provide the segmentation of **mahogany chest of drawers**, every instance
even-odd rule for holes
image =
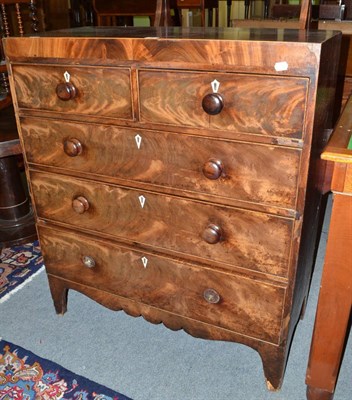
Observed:
[[[68,289],[78,290],[107,307],[165,325],[173,330],[182,329],[197,337],[240,342],[256,349],[261,355],[269,388],[280,388],[291,339],[307,295],[318,231],[320,154],[324,141],[324,129],[331,127],[340,40],[338,33],[244,29],[180,29],[86,28],[75,30],[49,33],[38,37],[8,38],[5,42],[12,90],[37,222],[37,227],[55,308],[59,314],[66,311]]]

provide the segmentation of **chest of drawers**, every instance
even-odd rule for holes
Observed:
[[[89,29],[49,33],[38,37],[10,38],[5,40],[11,83],[39,236],[55,308],[59,314],[66,311],[68,289],[78,290],[107,307],[163,324],[174,330],[183,329],[196,337],[240,342],[256,349],[261,355],[268,387],[275,390],[281,385],[290,343],[307,295],[318,231],[320,152],[324,144],[324,129],[331,127],[340,39],[340,35],[332,32],[217,29]]]

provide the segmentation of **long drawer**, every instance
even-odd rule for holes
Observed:
[[[143,122],[207,128],[245,133],[292,138],[302,138],[304,126],[304,117],[309,80],[305,78],[299,78],[227,73],[212,73],[139,70],[140,120]]]
[[[105,241],[94,240],[85,235],[38,226],[41,246],[45,261],[47,272],[65,279],[93,287],[177,314],[267,341],[275,343],[279,342],[281,323],[281,316],[285,292],[285,288],[235,275],[217,272],[190,264],[184,264],[170,258],[157,256],[117,246]]]
[[[267,214],[187,200],[177,197],[135,190],[52,174],[31,171],[31,185],[39,218],[42,218],[97,232],[101,232],[119,238],[165,250],[169,250],[210,262],[225,263],[224,267],[230,269],[234,266],[286,277],[293,229],[293,220]]]
[[[129,120],[133,119],[132,93],[130,77],[130,70],[126,68],[55,66],[49,66],[13,65],[15,85],[19,108],[35,109],[59,112],[66,114],[104,116]]]
[[[158,186],[174,188],[216,196],[220,203],[232,199],[263,204],[295,210],[301,150],[282,147],[208,139],[176,133],[141,130],[64,122],[26,118],[22,118],[22,133],[28,161],[32,163],[68,169],[76,171],[153,184]]]

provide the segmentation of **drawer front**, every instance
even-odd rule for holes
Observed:
[[[121,68],[85,67],[57,66],[28,66],[14,65],[13,71],[19,107],[24,108],[61,112],[68,114],[98,115],[131,120],[133,116],[130,76],[130,70]],[[71,99],[63,100],[58,97],[56,92],[58,84],[65,85],[67,80],[74,86],[75,92]],[[64,76],[67,71],[70,78]]]
[[[142,122],[165,124],[233,131],[271,136],[298,138],[302,138],[308,82],[307,78],[277,77],[238,74],[202,73],[147,71],[141,70],[139,74],[140,106],[140,118]],[[217,115],[210,115],[204,111],[202,104],[205,97],[209,95],[214,96],[214,92],[222,98],[223,109]],[[210,97],[207,101],[206,109],[211,112],[218,111],[219,99]],[[224,131],[223,136],[230,135]]]
[[[285,289],[272,285],[238,276],[213,271],[190,264],[183,264],[172,259],[134,251],[101,241],[95,241],[88,237],[39,226],[40,242],[48,273],[76,282],[100,289],[180,315],[278,344],[280,334],[281,318]],[[208,289],[215,290],[220,297],[219,303],[211,304],[205,300],[204,293]]]
[[[217,201],[226,203],[226,198],[235,199],[294,209],[296,204],[297,184],[301,150],[278,147],[207,139],[182,134],[111,127],[57,122],[46,120],[32,120],[26,117],[22,122],[22,131],[28,162],[34,163],[136,181],[217,196]]]
[[[287,268],[293,224],[292,220],[273,216],[262,213],[248,211],[227,207],[222,207],[195,201],[189,201],[176,197],[134,190],[51,174],[31,172],[32,188],[39,217],[91,230],[105,233],[122,239],[184,254],[209,262],[227,263],[223,267],[231,269],[233,265],[283,276],[287,275]]]

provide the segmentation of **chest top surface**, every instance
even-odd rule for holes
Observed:
[[[86,27],[43,33],[37,36],[4,38],[7,58],[12,62],[30,61],[41,62],[66,62],[96,65],[146,64],[151,63],[157,66],[185,69],[197,66],[200,70],[205,69],[229,70],[234,69],[240,71],[295,75],[312,75],[316,73],[321,54],[321,49],[325,42],[337,43],[341,34],[334,31],[310,31],[271,29],[207,28],[156,28]]]

